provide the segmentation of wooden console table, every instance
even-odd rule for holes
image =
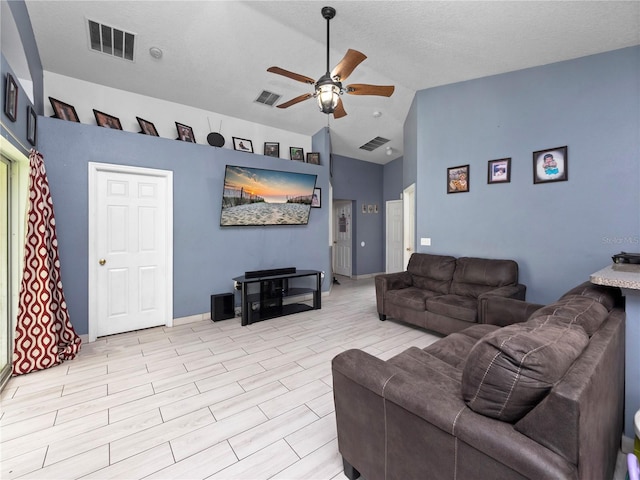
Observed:
[[[233,278],[234,281],[241,285],[242,326],[268,319],[321,308],[321,272],[314,270],[299,270],[294,273],[247,278],[246,275]],[[284,299],[303,296],[304,295],[313,294],[313,306],[302,303],[284,303]],[[306,277],[307,281],[295,281]],[[311,277],[316,277],[313,283]]]

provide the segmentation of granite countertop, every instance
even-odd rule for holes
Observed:
[[[640,264],[612,264],[594,273],[590,277],[590,281],[595,284],[616,287],[640,290]]]

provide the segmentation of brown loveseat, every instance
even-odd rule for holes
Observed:
[[[377,309],[381,321],[390,317],[444,334],[459,331],[475,323],[486,323],[482,315],[484,303],[489,296],[498,296],[525,300],[526,287],[518,283],[518,264],[512,260],[487,259],[466,257],[457,258],[449,256],[414,253],[409,260],[407,271],[389,274],[382,274],[375,277]]]
[[[510,311],[510,321],[521,322],[501,327],[488,324],[476,325],[443,338],[424,349],[412,347],[385,362],[360,350],[349,350],[335,357],[332,366],[339,450],[344,460],[345,474],[352,480],[362,474],[366,480],[417,479],[586,479],[603,480],[612,478],[622,433],[624,385],[624,316],[618,289],[596,286],[587,282],[569,291],[553,304],[542,307],[511,299],[488,299],[489,311],[495,314]],[[528,319],[519,319],[514,312],[531,313]],[[491,309],[494,300],[501,305]]]

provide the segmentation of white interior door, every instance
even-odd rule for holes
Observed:
[[[334,210],[333,214],[334,218],[334,273],[340,275],[351,277],[352,271],[352,211],[351,202],[347,201],[334,202]]]
[[[90,163],[90,247],[90,306],[89,337],[92,342],[96,337],[162,325],[172,326],[172,172]]]
[[[404,270],[403,227],[403,204],[402,200],[386,201],[386,273],[392,273]]]
[[[404,263],[403,271],[408,264],[409,259],[411,255],[415,250],[415,183],[403,190],[403,211]]]

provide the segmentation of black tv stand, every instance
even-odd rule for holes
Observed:
[[[242,326],[268,319],[321,308],[321,272],[314,270],[298,270],[293,273],[286,273],[262,276],[244,275],[232,279],[240,286],[242,294]],[[298,297],[312,293],[313,301],[312,305],[301,303],[283,303],[285,298]]]

